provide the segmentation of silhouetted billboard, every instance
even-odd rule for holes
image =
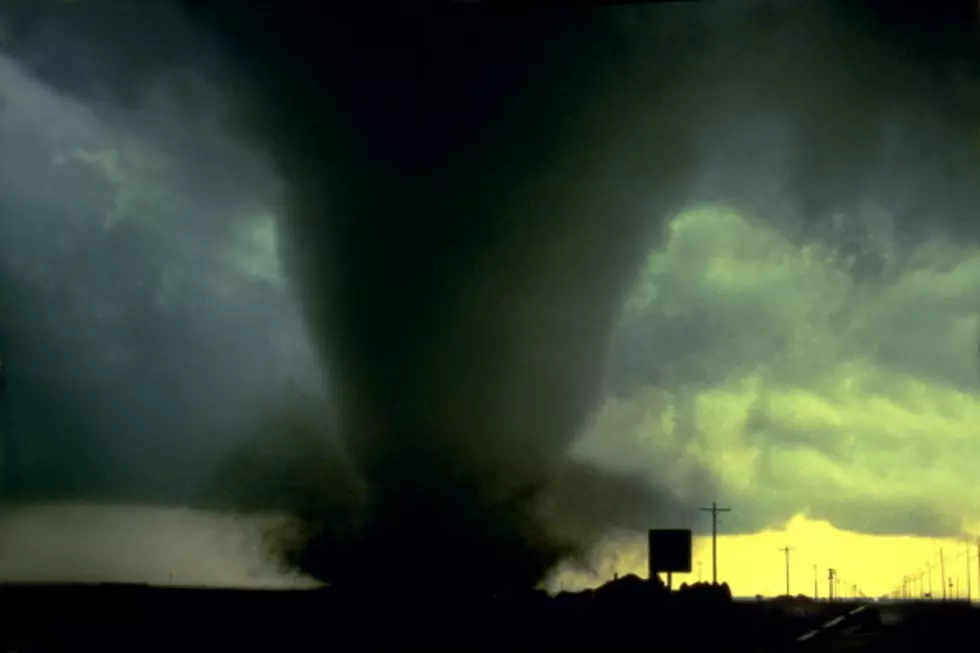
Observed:
[[[659,573],[671,572],[680,573],[690,573],[692,569],[692,533],[690,529],[651,529],[648,534],[648,559],[650,578]]]

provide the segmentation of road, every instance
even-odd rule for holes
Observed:
[[[938,646],[974,642],[980,637],[980,612],[965,602],[947,601],[885,601],[843,606],[840,612],[815,628],[809,628],[797,636],[791,650],[802,652],[882,651],[930,650]]]

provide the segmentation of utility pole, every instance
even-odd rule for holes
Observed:
[[[969,542],[966,542],[965,559],[966,557],[966,597],[967,601],[971,601],[971,576],[970,553],[970,547]],[[980,564],[979,560],[977,564]]]
[[[698,566],[698,583],[702,582],[703,578],[702,569],[702,562],[699,560],[697,564]]]
[[[712,516],[712,572],[713,584],[717,585],[717,529],[718,513],[731,511],[731,507],[722,508],[718,508],[716,502],[712,502],[711,508],[702,507],[699,509],[703,512],[711,512]]]
[[[934,599],[933,590],[932,573],[931,560],[927,562],[928,587],[928,595],[930,599]]]
[[[836,571],[831,567],[828,571],[828,597],[830,602],[833,602],[835,598],[835,591],[834,593]]]
[[[819,599],[818,584],[818,564],[813,564],[812,566],[814,574],[814,599],[817,600]],[[980,543],[977,544],[980,545]]]
[[[944,555],[943,550],[941,547],[939,551],[940,557],[940,563],[941,583],[943,586],[943,600],[947,599],[946,577],[945,570]]]
[[[787,545],[777,550],[784,553],[785,557],[785,575],[786,595],[787,597],[791,596],[790,589],[790,552],[794,549]]]

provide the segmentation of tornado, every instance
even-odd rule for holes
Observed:
[[[580,554],[610,527],[643,528],[661,518],[667,500],[636,479],[614,477],[569,458],[569,448],[597,400],[609,335],[625,293],[656,229],[649,216],[665,216],[690,165],[676,108],[649,102],[657,74],[644,87],[623,89],[616,79],[650,55],[635,43],[616,41],[629,28],[630,12],[519,10],[447,3],[389,3],[331,11],[319,21],[290,2],[272,12],[207,3],[193,9],[195,22],[207,25],[243,70],[241,126],[272,155],[289,186],[281,252],[335,392],[339,436],[361,488],[341,535],[331,520],[306,513],[307,528],[290,555],[302,569],[332,583],[350,585],[380,580],[493,592],[532,587],[561,559]],[[660,197],[654,207],[649,200],[651,162]],[[653,108],[637,122],[634,104],[646,101]]]

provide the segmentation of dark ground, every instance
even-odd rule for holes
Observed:
[[[239,651],[442,649],[459,650],[638,649],[680,651],[885,651],[930,650],[945,643],[973,641],[980,632],[980,613],[965,604],[935,602],[914,604],[820,603],[807,600],[731,601],[726,587],[694,586],[665,598],[662,587],[628,577],[597,590],[554,597],[535,592],[491,599],[423,597],[418,591],[368,587],[357,593],[328,589],[305,591],[257,591],[156,588],[134,585],[0,586],[4,618],[1,637],[5,651],[96,650],[182,650]],[[798,642],[800,637],[815,630],[819,634]]]

